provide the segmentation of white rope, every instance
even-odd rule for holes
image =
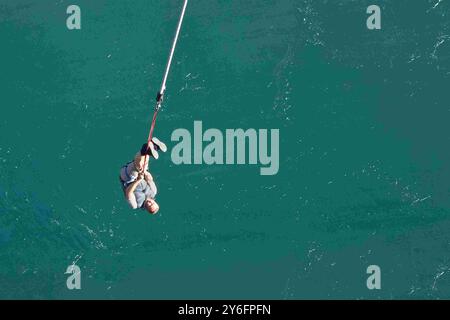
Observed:
[[[166,83],[173,57],[178,38],[181,28],[183,20],[187,5],[188,1],[189,0],[185,0],[184,3],[180,18],[178,24],[174,40],[172,46],[171,50],[167,64],[165,73],[161,86],[160,92],[159,92],[161,96],[163,95],[166,88]]]

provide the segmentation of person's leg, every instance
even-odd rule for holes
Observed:
[[[140,152],[142,156],[147,155],[154,157],[152,158],[158,159],[159,157],[159,155],[156,149],[154,144],[151,142],[143,144],[143,145]]]

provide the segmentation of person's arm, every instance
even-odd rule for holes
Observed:
[[[132,184],[128,186],[125,192],[126,197],[128,201],[128,202],[133,209],[137,209],[137,205],[136,198],[134,194],[134,192],[140,182],[142,181],[143,177],[141,176],[139,176],[137,180],[132,183]]]
[[[157,188],[152,176],[147,170],[144,174],[145,178],[146,181],[149,186],[154,192],[155,196],[157,193]]]
[[[147,183],[151,183],[149,182],[153,181],[153,178],[149,171],[145,171],[144,173],[144,177]]]

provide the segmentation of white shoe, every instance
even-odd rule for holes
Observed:
[[[152,157],[153,155],[153,158],[157,160],[159,157],[159,155],[157,151],[156,150],[155,145],[151,142],[148,144],[151,155]]]
[[[157,150],[162,150],[160,151],[165,152],[167,151],[167,147],[162,141],[161,142],[158,138],[154,137],[153,136],[152,141],[156,147],[154,148]]]

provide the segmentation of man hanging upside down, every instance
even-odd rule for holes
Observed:
[[[143,145],[140,151],[135,156],[134,161],[129,162],[121,168],[120,175],[121,184],[126,198],[130,206],[134,209],[140,208],[145,209],[152,214],[157,214],[159,207],[155,200],[157,190],[156,185],[151,174],[148,172],[148,166],[149,158],[152,157],[155,159],[159,159],[158,150],[165,152],[167,151],[166,145],[157,138],[153,138],[150,142]]]

